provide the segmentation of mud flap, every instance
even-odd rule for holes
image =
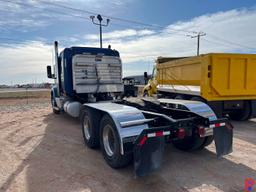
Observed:
[[[233,142],[233,128],[231,124],[226,124],[226,126],[218,127],[213,129],[214,138],[216,150],[217,156],[217,158],[221,158],[224,155],[226,155],[232,152]]]
[[[165,142],[165,138],[163,136],[159,137],[147,137],[147,135],[142,134],[144,135],[140,135],[140,136],[135,143],[134,148],[134,167],[136,176],[140,176],[138,177],[144,176],[158,169],[161,165],[164,149]]]

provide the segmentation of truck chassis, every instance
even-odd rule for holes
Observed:
[[[206,104],[196,101],[180,101],[169,99],[137,98],[128,98],[121,100],[107,101],[92,103],[85,103],[81,105],[79,115],[81,123],[83,137],[86,145],[90,148],[96,148],[100,147],[104,158],[109,165],[113,168],[120,168],[128,165],[134,159],[134,168],[136,176],[142,176],[146,175],[160,167],[166,143],[171,143],[177,148],[181,150],[188,151],[200,150],[207,146],[214,140],[215,142],[217,157],[219,158],[232,152],[232,141],[233,135],[232,126],[226,118],[217,119],[213,111]]]

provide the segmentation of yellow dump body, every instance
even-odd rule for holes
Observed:
[[[171,85],[194,86],[198,86],[199,94],[204,98],[209,101],[232,100],[249,100],[256,99],[256,54],[232,54],[212,53],[193,57],[177,59],[170,59],[166,58],[158,59],[156,67],[157,70],[156,77],[158,85]]]

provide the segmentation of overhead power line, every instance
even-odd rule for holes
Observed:
[[[214,41],[207,39],[205,39],[203,40],[209,43],[212,43],[218,45],[220,45],[234,49],[233,45],[223,43]]]
[[[116,20],[128,23],[130,23],[143,26],[146,27],[158,29],[160,28],[162,29],[166,29],[166,27],[164,26],[157,25],[146,23],[139,21],[137,21],[115,17],[107,15],[101,14],[104,17],[106,17],[113,20]],[[84,13],[89,14],[98,15],[99,13],[86,10],[82,9],[80,9],[64,5],[58,3],[45,1],[41,0],[38,1],[41,2],[49,5],[49,4],[54,6],[61,7],[67,9]],[[193,33],[198,33],[195,31],[186,30],[178,29],[169,29],[169,30],[178,32]],[[32,0],[34,1],[36,0]]]
[[[0,0],[2,2],[6,2],[18,5],[20,5],[24,7],[30,7],[40,9],[44,11],[47,11],[51,13],[58,14],[62,15],[75,17],[81,19],[86,19],[89,23],[91,19],[88,17],[87,16],[75,15],[69,12],[65,12],[54,9],[55,10],[44,7],[40,7],[35,5],[32,5],[27,3],[14,1],[8,0]],[[131,26],[119,24],[120,23],[112,23],[112,25],[114,25],[122,27],[127,27],[131,28]],[[61,8],[59,7],[64,8],[68,8],[65,6],[61,5],[57,7]],[[44,3],[47,4],[51,4],[50,2]],[[76,9],[70,8],[73,10],[74,10]],[[89,11],[88,14],[90,13]]]
[[[90,19],[90,18],[82,16],[76,15],[61,11],[57,10],[53,10],[48,8],[42,7],[37,6],[26,3],[14,1],[8,0],[0,0],[2,2],[6,2],[14,4],[23,6],[24,7],[30,7],[39,9],[50,12],[51,13],[55,13],[67,16],[78,17],[76,18],[87,19],[89,23]]]
[[[211,34],[207,34],[208,36],[212,36],[212,38],[216,39],[214,40],[219,39],[219,41],[228,43],[229,44],[235,45],[240,47],[248,49],[252,49],[255,50],[256,48],[248,47],[250,46],[243,45],[239,43],[230,41],[215,35]]]
[[[57,10],[53,10],[48,8],[42,7],[37,6],[21,2],[14,1],[8,0],[0,0],[0,1],[5,2],[6,2],[19,5],[26,7],[30,7],[40,9],[44,11],[47,11],[51,13],[56,13],[62,15],[75,17],[81,19],[87,19],[85,20],[90,21],[90,18],[88,17],[77,15],[76,15],[69,13]],[[171,34],[171,35],[175,34],[176,35],[180,35],[184,36],[187,34],[179,34],[179,32],[185,32],[181,30],[175,30],[175,32],[161,31],[160,32],[154,31],[156,33],[167,34]],[[134,26],[132,27],[125,25],[114,23],[112,21],[112,25],[120,26],[122,27],[135,28]],[[61,5],[59,6],[63,8],[68,8],[68,7]],[[76,10],[78,9],[72,8],[69,9]],[[48,2],[51,4],[56,4],[54,3]],[[91,13],[93,12],[89,12],[87,13]],[[82,11],[81,9],[80,11]],[[86,10],[85,12],[87,12]],[[111,16],[110,18],[112,18]],[[138,31],[138,28],[137,29]]]
[[[166,27],[164,26],[157,25],[146,23],[143,22],[126,19],[121,18],[117,17],[115,17],[107,15],[103,15],[101,16],[106,17],[113,20],[116,20],[128,23],[130,23],[138,25],[155,29],[166,29]],[[48,2],[43,0],[39,0],[39,2],[40,2],[53,5],[54,6],[61,7],[67,9],[84,13],[91,14],[98,14],[98,13],[91,11],[80,9],[64,5],[62,5],[58,3],[52,2]],[[215,36],[216,39],[220,39],[220,40],[229,44],[236,45],[244,48],[251,49],[255,49],[235,42],[229,41],[225,39]],[[167,30],[178,32],[189,33],[198,34],[198,32],[190,30],[174,29],[169,29]],[[168,34],[169,34],[169,32],[165,32]],[[215,35],[210,35],[213,36]],[[32,0],[34,1],[36,0]],[[200,36],[199,37],[200,39]]]
[[[53,13],[55,13],[63,15],[70,16],[82,19],[86,19],[89,23],[90,19],[89,17],[73,14],[69,12],[66,12],[54,9],[54,10],[44,7],[39,7],[35,5],[28,4],[26,3],[8,0],[0,0],[0,1],[9,3],[16,4],[26,7],[32,7],[44,10]],[[167,29],[166,27],[162,26],[145,23],[139,21],[135,21],[127,19],[126,19],[104,15],[102,16],[107,17],[113,20],[121,21],[123,22],[135,24],[141,26],[147,27],[153,29]],[[91,14],[98,14],[95,12],[89,11],[71,7],[60,4],[54,2],[50,2],[41,0],[38,1],[32,0],[36,2],[41,2],[45,4],[50,5],[49,4],[57,7],[71,10],[82,13]],[[239,43],[230,41],[212,34],[207,33],[208,36],[212,36],[216,42],[218,38],[222,45],[223,44],[233,45],[248,49],[254,50],[256,49]],[[194,31],[184,30],[169,29],[167,30],[174,31],[176,32],[171,32],[165,31],[155,32],[158,34],[169,34],[173,35],[173,34],[185,36],[185,34],[178,34],[181,33],[198,33]],[[131,26],[123,25],[112,22],[112,25],[115,25],[125,27],[129,27]],[[134,26],[131,28],[135,28]]]
[[[8,0],[0,0],[0,1],[20,5],[26,7],[31,7],[44,10],[45,11],[47,11],[51,13],[55,13],[63,15],[76,17],[81,19],[85,19],[90,22],[90,18],[88,17],[77,15],[57,10],[53,10],[45,7],[41,7],[34,5],[33,5],[26,3]],[[144,26],[148,26],[151,28],[158,29],[159,31],[159,28],[164,29],[166,29],[167,28],[163,26],[159,26],[148,24],[143,23],[135,21],[128,20],[110,16],[109,17],[105,15],[103,16],[112,19],[117,20],[117,19],[121,21],[121,20],[132,23],[140,24]],[[70,7],[52,2],[41,1],[39,1],[48,5],[49,4],[59,7],[72,10],[75,11],[83,12],[89,14],[97,14],[94,12],[92,12],[75,8]],[[186,33],[198,33],[194,31],[182,30],[181,30],[167,29],[175,32],[162,31],[157,33],[159,33],[172,34],[170,35],[181,33],[181,32]],[[120,26],[122,27],[135,28],[137,28],[133,26],[133,27],[112,22],[112,25]],[[180,35],[184,36],[187,34],[181,34]],[[37,2],[34,0],[33,0],[33,1]]]

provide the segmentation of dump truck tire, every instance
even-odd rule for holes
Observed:
[[[101,150],[104,158],[109,165],[113,168],[120,168],[126,166],[130,163],[132,158],[132,154],[129,154],[121,155],[120,144],[120,139],[118,134],[114,123],[112,119],[109,115],[104,115],[102,119],[101,118],[100,129],[100,140]]]
[[[96,111],[94,111],[89,109],[85,109],[82,111],[81,124],[82,128],[82,132],[84,140],[85,145],[86,145],[90,148],[95,148],[99,147],[99,128],[100,122],[99,124],[100,118],[100,114]]]
[[[241,121],[245,121],[250,119],[251,117],[251,115],[252,111],[251,106],[249,101],[245,101],[244,103],[244,107],[243,109],[238,111],[239,112],[230,113],[229,115],[232,120]]]

